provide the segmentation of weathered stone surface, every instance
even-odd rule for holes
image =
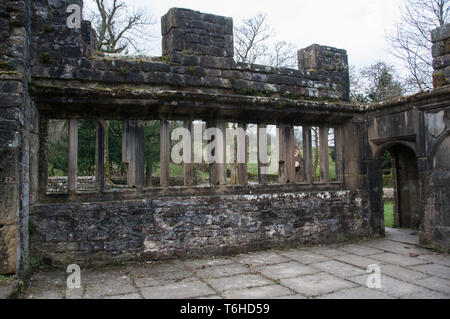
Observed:
[[[214,278],[210,278],[206,279],[209,284],[216,290],[220,292],[233,290],[245,288],[263,286],[270,284],[272,282],[268,280],[259,275],[250,274],[244,274],[236,276],[230,277]]]
[[[256,196],[222,197],[214,204],[210,204],[208,198],[180,198],[135,202],[126,202],[121,205],[114,203],[86,204],[35,205],[31,220],[35,230],[33,236],[34,250],[39,256],[52,258],[56,262],[69,258],[89,262],[99,261],[95,253],[102,253],[103,260],[107,256],[109,261],[125,257],[158,259],[179,256],[238,253],[258,248],[267,248],[296,243],[323,243],[347,236],[357,236],[362,231],[355,222],[360,213],[350,207],[354,194],[345,192],[327,193],[328,199],[323,202],[321,193],[283,194]],[[286,257],[298,260],[303,263],[312,263],[327,260],[327,258],[306,252],[299,251],[292,253],[286,253]],[[74,247],[75,251],[60,252],[57,248],[59,243],[78,243]],[[325,214],[326,207],[333,207],[333,211]],[[330,235],[330,225],[332,225],[334,235]],[[334,212],[339,207],[339,217]],[[342,233],[345,228],[348,234]]]
[[[341,262],[333,260],[328,261],[315,264],[311,265],[311,267],[325,271],[334,275],[341,277],[346,278],[359,275],[364,274],[366,271],[360,268]]]
[[[333,276],[322,272],[317,274],[310,275],[297,278],[286,279],[282,279],[281,282],[283,285],[288,287],[294,290],[302,295],[310,297],[315,296],[319,296],[333,292],[341,289],[355,287],[356,285]]]
[[[198,281],[194,282],[186,283],[176,283],[164,286],[159,286],[148,288],[142,288],[141,291],[144,298],[149,299],[177,299],[192,298],[206,296],[211,295],[215,295],[215,291],[208,287],[205,283]]]
[[[15,274],[16,270],[17,262],[17,249],[19,249],[20,242],[19,241],[19,227],[16,225],[11,225],[7,226],[3,225],[0,225],[0,274]]]
[[[386,294],[378,291],[374,289],[370,289],[365,287],[361,287],[355,288],[346,289],[320,297],[320,299],[394,299]]]
[[[450,39],[450,25],[448,24],[447,24],[443,26],[435,29],[436,30],[433,30],[431,35],[432,37],[432,42],[436,42],[448,39],[449,37]]]
[[[285,297],[290,296],[290,290],[284,287],[277,285],[270,285],[272,286],[256,287],[247,289],[243,289],[228,291],[223,294],[228,299],[271,299],[282,296]]]
[[[312,251],[304,250],[290,250],[292,251],[283,252],[282,255],[295,260],[303,264],[308,265],[326,261],[330,260],[329,259],[325,257],[311,252]]]
[[[110,266],[97,269],[81,268],[82,289],[70,291],[66,289],[66,270],[54,270],[47,272],[37,272],[32,275],[30,283],[23,296],[25,298],[82,298],[93,292],[102,299],[133,299],[147,295],[151,298],[195,298],[204,299],[239,298],[250,299],[254,298],[305,299],[306,297],[292,290],[293,282],[288,281],[288,287],[282,281],[265,277],[254,267],[246,267],[246,273],[229,276],[223,271],[225,266],[235,263],[234,260],[251,260],[257,256],[281,256],[282,250],[274,250],[267,252],[245,254],[232,258],[212,258],[143,263],[131,263],[124,266]],[[448,280],[406,268],[387,264],[382,266],[381,271],[383,275],[382,284],[390,280],[394,282],[383,290],[367,288],[367,270],[345,264],[334,259],[342,253],[341,249],[351,245],[344,244],[338,248],[330,247],[325,248],[330,261],[308,266],[324,271],[313,280],[307,273],[291,280],[299,279],[307,282],[302,287],[316,296],[317,291],[332,291],[316,297],[329,299],[336,298],[355,299],[403,298],[436,299],[447,299],[450,295],[448,288]],[[203,279],[199,282],[199,275],[205,270],[219,274],[225,277]],[[287,272],[295,272],[298,268],[299,263],[282,261],[279,265],[284,265]],[[447,255],[431,256],[441,264],[450,259]],[[323,247],[314,247],[309,250],[316,255],[325,251]],[[130,280],[137,293],[122,293],[130,289]],[[350,282],[351,287],[341,288],[343,284]],[[359,283],[351,284],[354,277]],[[329,277],[325,274],[330,272],[333,276]],[[434,265],[440,264],[429,261]],[[307,287],[312,286],[311,292]]]
[[[307,275],[316,273],[321,271],[311,267],[295,262],[290,262],[286,263],[282,263],[274,265],[262,266],[257,268],[258,272],[259,272],[265,276],[276,280],[284,278],[289,278],[298,277],[303,275]]]
[[[420,265],[411,267],[411,269],[418,271],[420,271],[429,275],[431,275],[441,277],[450,280],[450,267],[449,267],[442,265],[431,264],[428,264],[424,265]]]
[[[406,297],[426,291],[426,289],[420,287],[415,285],[386,276],[382,274],[381,279],[381,288],[376,290],[386,294],[390,296],[398,298],[402,298]],[[361,275],[363,276],[353,277],[349,279],[349,280],[362,285],[367,285],[367,281],[368,275]]]
[[[233,23],[231,19],[183,9],[172,9],[162,18],[163,58],[96,55],[95,35],[89,22],[83,20],[81,28],[67,29],[67,1],[20,1],[7,2],[7,8],[0,8],[0,29],[10,31],[0,33],[0,186],[6,192],[0,196],[0,227],[18,227],[20,241],[1,241],[2,254],[15,255],[16,269],[25,272],[27,263],[29,209],[36,214],[30,219],[36,229],[31,245],[43,259],[110,262],[131,258],[159,259],[190,255],[233,254],[245,251],[290,245],[328,243],[383,234],[381,167],[377,156],[388,147],[398,143],[411,150],[410,162],[403,158],[398,164],[418,163],[412,182],[403,183],[404,176],[398,177],[400,197],[407,198],[399,207],[408,206],[415,221],[411,226],[420,227],[421,244],[445,250],[449,250],[448,185],[448,106],[449,92],[447,88],[370,106],[366,109],[344,103],[349,99],[348,61],[346,51],[315,44],[299,52],[299,70],[237,63],[233,59]],[[152,191],[87,194],[57,199],[43,195],[41,205],[37,205],[38,117],[80,118],[155,119],[163,115],[178,120],[193,115],[207,119],[285,125],[333,125],[343,130],[345,172],[341,172],[343,183],[338,185],[311,185],[306,192],[299,185],[285,191],[285,184],[274,187],[265,195],[244,197],[253,191],[253,186],[232,190],[186,189]],[[448,25],[432,32],[435,87],[449,85],[450,70]],[[409,250],[389,243],[387,247],[373,246],[368,250],[353,248],[354,257],[341,261],[362,267],[372,249],[422,255],[423,251],[415,247]],[[423,112],[443,112],[440,132],[436,133],[431,124],[423,128]],[[294,259],[300,262],[314,259],[304,255]],[[82,6],[82,0],[74,0],[69,3]],[[395,257],[394,264],[405,261]],[[317,262],[328,260],[315,257]],[[214,203],[213,195],[220,199]]]

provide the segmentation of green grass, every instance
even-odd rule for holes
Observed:
[[[390,202],[385,202],[384,205],[384,211],[385,227],[388,227],[393,228],[394,226],[394,203]]]

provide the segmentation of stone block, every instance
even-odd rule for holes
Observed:
[[[19,159],[17,155],[17,151],[14,147],[9,149],[0,149],[0,184],[7,185],[12,185],[18,183],[18,161]]]
[[[446,55],[439,56],[433,59],[433,66],[434,70],[438,70],[450,66],[450,54],[444,54]]]
[[[448,40],[446,39],[450,38],[450,24],[447,24],[443,26],[435,29],[432,31],[431,36],[432,42],[435,43],[439,41]]]
[[[16,185],[0,185],[0,225],[9,225],[13,224],[17,222],[18,206],[19,202],[18,197],[18,189]]]
[[[18,226],[14,225],[5,226],[0,224],[0,274],[4,275],[13,274],[16,272],[16,266],[17,250],[19,247],[19,231]]]
[[[432,57],[435,58],[445,54],[445,43],[447,42],[441,41],[437,42],[432,45]]]

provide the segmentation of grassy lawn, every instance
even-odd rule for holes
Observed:
[[[392,202],[385,202],[384,205],[384,211],[385,227],[389,227],[393,228],[394,226],[394,214],[393,210],[394,208],[394,203]]]

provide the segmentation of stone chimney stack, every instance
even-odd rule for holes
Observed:
[[[326,77],[326,81],[330,81],[336,83],[336,89],[341,92],[345,92],[344,97],[345,100],[349,100],[349,93],[350,89],[349,80],[349,75],[348,58],[346,50],[326,46],[322,46],[317,44],[314,44],[298,51],[298,66],[299,70],[316,73],[318,77]]]
[[[168,57],[172,63],[179,63],[185,65],[198,65],[213,64],[217,67],[229,68],[233,62],[234,51],[233,42],[233,19],[199,12],[186,9],[176,8],[172,8],[161,18],[162,38],[162,47],[163,55]],[[197,61],[198,56],[201,61]]]

